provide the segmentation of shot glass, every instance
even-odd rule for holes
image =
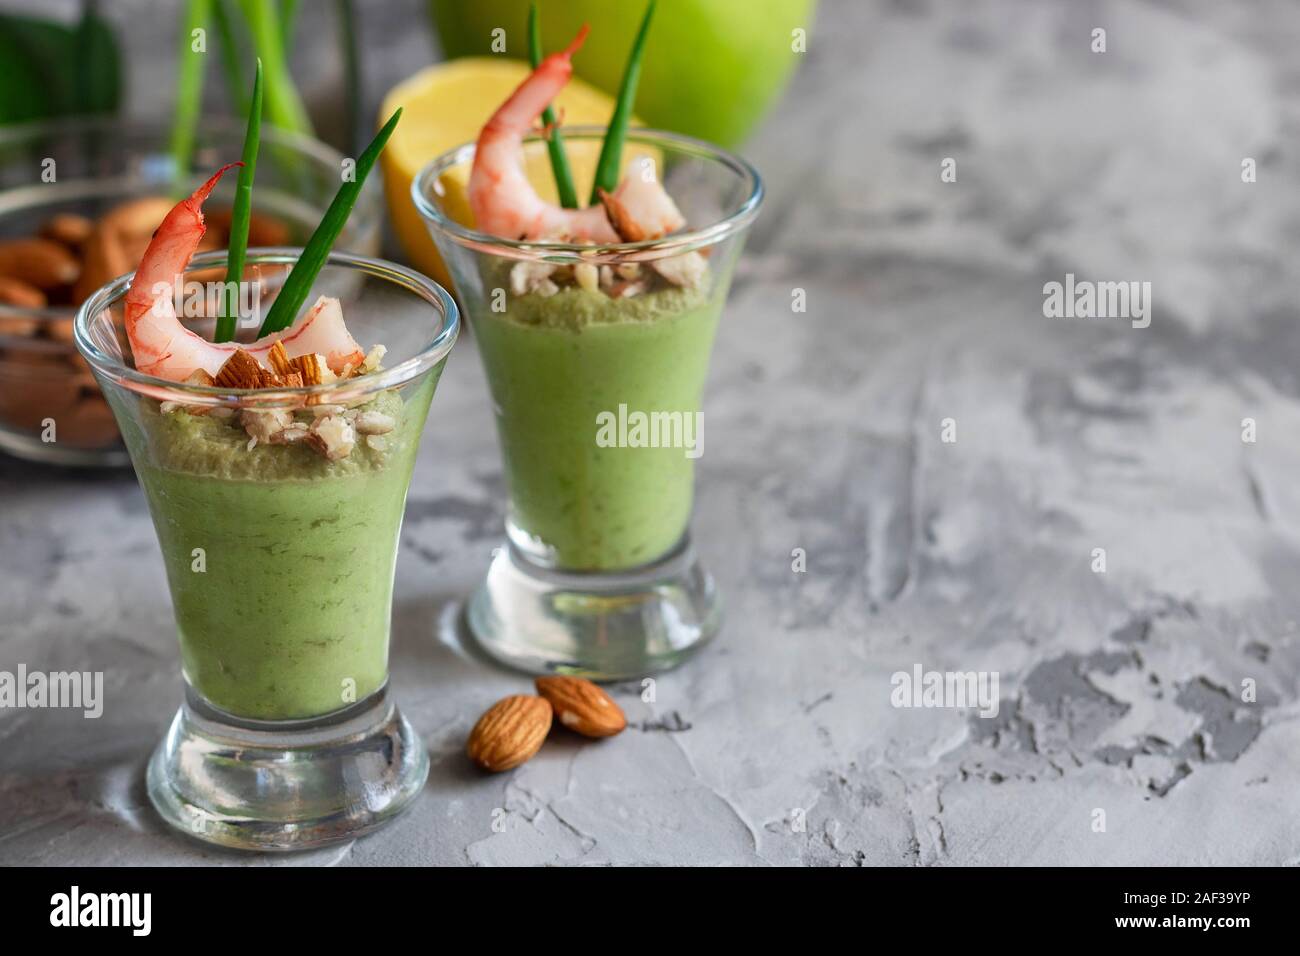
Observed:
[[[131,276],[116,279],[92,295],[77,312],[74,338],[112,408],[150,508],[166,567],[184,674],[184,702],[148,765],[147,788],[153,804],[170,824],[205,841],[261,851],[307,848],[356,837],[380,826],[404,809],[425,784],[428,754],[388,694],[388,655],[394,570],[406,494],[433,393],[458,331],[457,307],[442,287],[411,270],[379,260],[334,252],[319,275],[312,293],[338,296],[350,331],[364,349],[382,343],[388,350],[379,370],[327,384],[278,390],[242,390],[173,382],[138,372],[124,328],[124,299]],[[350,454],[332,461],[304,444],[255,443],[237,424],[243,414],[273,409],[301,415],[374,411],[389,429],[376,440],[359,434]],[[298,249],[250,250],[241,295],[256,318],[298,257]],[[225,252],[194,257],[182,287],[200,300],[190,327],[204,327],[214,298],[205,281],[224,275]],[[252,326],[236,338],[252,339]]]
[[[664,131],[632,130],[623,152],[629,175],[659,175],[689,223],[689,229],[658,240],[602,245],[525,241],[483,234],[466,223],[465,187],[476,149],[469,143],[430,162],[413,181],[412,196],[439,249],[474,334],[490,387],[509,497],[505,541],[467,607],[469,628],[486,653],[507,664],[531,672],[563,672],[610,680],[631,678],[673,667],[718,632],[722,609],[714,581],[698,562],[689,532],[696,462],[705,448],[701,398],[714,339],[742,242],[763,201],[762,179],[745,160],[706,143]],[[604,135],[603,127],[565,127],[565,142],[572,155],[593,155]],[[535,138],[524,147],[533,171],[545,144]]]

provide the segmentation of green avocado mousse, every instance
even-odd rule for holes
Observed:
[[[529,22],[534,70],[486,123],[477,141],[431,161],[415,179],[411,191],[454,281],[487,374],[507,488],[506,541],[467,607],[471,632],[488,654],[518,668],[624,680],[674,666],[718,631],[722,609],[712,580],[697,562],[689,530],[697,464],[706,448],[702,399],[710,355],[745,231],[756,215],[763,192],[757,173],[740,158],[694,139],[629,127],[640,57],[653,23],[651,2],[636,39],[609,128],[561,127],[548,107],[570,77],[587,28],[562,51],[542,58],[535,17]],[[592,164],[567,165],[566,149],[586,158],[599,153],[590,182],[577,182]],[[549,157],[554,184],[536,172],[540,156]]]
[[[428,774],[427,752],[390,697],[388,660],[393,583],[405,501],[432,398],[459,327],[455,303],[436,283],[400,265],[329,251],[396,116],[358,161],[356,180],[345,182],[305,249],[236,249],[194,256],[204,232],[202,205],[226,170],[221,170],[168,213],[133,274],[111,282],[87,299],[75,321],[76,344],[99,380],[118,421],[155,525],[174,609],[185,688],[184,703],[148,766],[148,794],[170,824],[214,844],[262,850],[302,849],[353,838],[391,820],[418,795]]]
[[[351,408],[320,403],[292,411],[246,409],[228,417],[178,405],[161,411],[146,403],[136,414],[145,446],[135,460],[157,529],[173,598],[185,678],[198,694],[217,709],[237,717],[261,720],[299,719],[323,715],[376,693],[386,680],[392,585],[403,507],[424,420],[436,380],[436,372],[401,396],[388,389]],[[353,444],[344,456],[331,459],[329,442]]]
[[[533,288],[509,299],[505,312],[474,316],[477,339],[492,391],[511,501],[509,529],[515,544],[553,566],[582,571],[615,571],[638,567],[658,559],[678,545],[686,531],[692,508],[695,463],[704,449],[699,402],[722,304],[699,286],[677,287],[658,276],[651,267],[623,267],[624,280],[609,266],[603,267],[606,277],[586,289],[572,280],[572,271],[523,262],[512,267],[516,289]],[[665,425],[651,435],[649,425],[658,421]],[[643,435],[635,434],[635,423],[644,421]],[[645,287],[629,296],[633,282]]]

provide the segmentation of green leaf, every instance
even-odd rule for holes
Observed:
[[[77,50],[74,70],[76,89],[75,112],[80,115],[98,114],[115,112],[119,104],[120,90],[120,65],[115,41],[105,24],[87,9],[77,27],[74,35]]]
[[[227,4],[227,0],[213,0],[212,13],[221,54],[222,69],[226,82],[232,110],[246,115],[249,103],[243,85],[244,70],[242,66],[240,48],[232,16]]]
[[[235,336],[237,312],[235,291],[238,283],[242,282],[251,213],[252,190],[260,138],[260,128],[263,100],[263,64],[258,58],[241,160],[243,164],[239,172],[232,215],[228,248],[228,263],[224,288],[220,298],[220,308],[214,338],[216,342],[231,341]]]
[[[277,296],[258,333],[258,338],[291,326],[309,294],[316,277],[325,264],[330,250],[344,227],[365,183],[366,178],[400,118],[402,111],[399,107],[358,158],[353,180],[342,184],[316,230],[312,235]]]
[[[597,170],[589,203],[594,204],[599,201],[599,191],[612,192],[618,184],[622,152],[635,101],[647,35],[657,1],[650,0],[630,54],[621,83],[614,112],[605,136],[597,166]]]
[[[266,88],[265,111],[268,121],[277,127],[307,136],[314,136],[312,124],[290,73],[284,51],[284,42],[277,4],[264,0],[240,0],[240,6],[252,37],[256,53],[264,62]]]
[[[548,105],[542,114],[544,123],[550,132],[547,143],[550,160],[561,205],[566,208],[578,208],[577,194],[554,109]],[[538,11],[536,3],[531,3],[528,21],[528,35],[531,67],[536,70],[544,56],[538,22]]]
[[[5,124],[68,115],[111,113],[117,111],[121,96],[121,71],[116,42],[105,21],[89,13],[78,24],[70,26],[33,17],[0,14],[0,124]]]
[[[338,20],[338,37],[345,70],[346,120],[346,149],[355,149],[361,116],[361,69],[358,42],[359,33],[352,0],[336,0],[335,8]]]
[[[286,60],[291,57],[294,41],[294,31],[299,5],[299,0],[279,0],[279,15],[282,49]]]
[[[210,13],[210,0],[188,0],[182,20],[178,60],[176,103],[173,118],[170,147],[176,191],[183,192],[190,167],[202,99],[204,68],[206,64],[206,53],[193,50],[194,31],[206,28]]]

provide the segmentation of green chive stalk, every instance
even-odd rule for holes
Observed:
[[[650,0],[631,51],[621,82],[616,104],[602,147],[597,166],[597,170],[589,203],[594,204],[598,201],[600,191],[612,192],[618,184],[623,148],[634,105],[648,31],[656,5],[656,0]]]
[[[215,342],[231,341],[235,336],[237,320],[237,285],[242,282],[251,214],[252,190],[260,138],[260,128],[263,100],[263,67],[260,57],[256,62],[256,69],[241,160],[243,164],[239,171],[231,222],[225,283],[220,298],[220,307],[214,337]]]
[[[360,124],[361,108],[361,70],[358,46],[358,33],[354,8],[352,0],[336,0],[335,8],[338,20],[338,37],[344,64],[346,107],[346,143],[349,150],[355,149]]]
[[[277,4],[263,0],[240,0],[240,5],[257,53],[264,61],[266,90],[265,109],[268,121],[277,127],[307,136],[314,135],[313,127],[290,74],[285,53]]]
[[[547,146],[560,204],[566,208],[578,208],[577,194],[554,109],[548,105],[543,113],[543,121],[548,131]],[[537,4],[533,2],[530,6],[528,22],[528,35],[531,67],[536,70],[541,62],[543,55],[538,18]]]
[[[182,193],[189,172],[201,105],[205,54],[193,49],[194,31],[205,29],[210,12],[210,0],[187,0],[182,19],[182,31],[179,53],[176,103],[171,133],[170,147],[176,192]]]
[[[243,84],[243,69],[241,63],[239,44],[236,35],[232,18],[226,0],[212,0],[212,16],[220,47],[223,71],[231,104],[232,111],[247,115],[248,101]]]
[[[286,59],[290,58],[293,47],[294,31],[299,5],[298,0],[279,0],[279,20],[281,27],[281,41],[283,54]]]
[[[366,178],[400,118],[402,111],[399,107],[358,158],[353,179],[342,184],[316,230],[312,235],[277,296],[258,333],[258,338],[282,330],[292,325],[309,294],[316,277],[325,264],[330,250],[343,229],[364,185]]]

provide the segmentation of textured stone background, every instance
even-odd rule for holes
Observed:
[[[558,736],[536,760],[508,776],[480,777],[460,754],[465,734],[484,705],[527,684],[466,654],[445,624],[483,571],[501,532],[501,478],[484,380],[466,337],[440,385],[411,496],[398,570],[393,668],[395,692],[434,757],[427,791],[410,814],[378,835],[332,851],[268,860],[215,851],[166,833],[143,796],[143,764],[179,701],[177,656],[159,555],[142,497],[129,476],[60,474],[5,460],[0,470],[0,668],[105,670],[108,702],[98,722],[55,711],[0,712],[0,861],[56,863],[1271,864],[1300,864],[1300,646],[1295,633],[1300,604],[1300,393],[1295,244],[1300,235],[1299,11],[1289,3],[1143,2],[823,2],[805,66],[784,104],[746,150],[767,177],[772,197],[733,293],[707,396],[710,438],[698,485],[697,543],[729,597],[729,623],[718,642],[683,670],[660,679],[652,706],[631,685],[614,689],[634,725],[622,738],[592,746]],[[1070,271],[1083,278],[1153,282],[1153,324],[1043,318],[1041,285]],[[890,707],[890,674],[913,666],[1000,672],[1000,715]],[[366,3],[367,101],[431,56],[417,2]],[[309,36],[298,59],[316,109],[338,98],[325,41]],[[167,57],[134,59],[135,111],[159,109]],[[165,47],[171,26],[140,16],[139,44]],[[1108,29],[1109,53],[1088,52],[1092,27]],[[939,183],[939,162],[957,158],[958,183]],[[807,289],[808,313],[790,313],[793,287]],[[1259,161],[1258,183],[1239,181],[1245,156]],[[121,21],[158,4],[112,4]],[[806,548],[808,572],[791,573],[791,549]],[[1244,416],[1258,421],[1258,443],[1240,441]],[[957,420],[957,443],[939,441],[943,418]],[[1107,549],[1107,573],[1089,569],[1094,547]],[[1257,703],[1240,702],[1245,678],[1258,683]],[[490,829],[495,808],[508,811],[504,833]],[[1092,832],[1093,809],[1106,811],[1106,833]]]

